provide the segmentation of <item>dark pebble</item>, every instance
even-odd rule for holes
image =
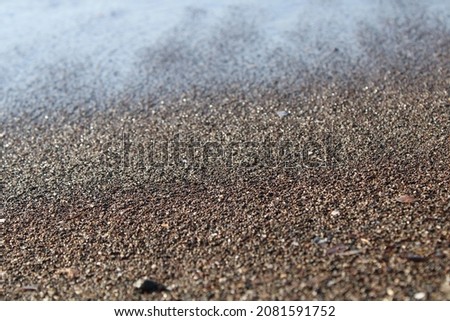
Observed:
[[[428,258],[420,255],[409,253],[411,254],[407,254],[406,257],[407,260],[415,262],[425,262],[427,259]]]
[[[146,279],[141,282],[140,285],[136,286],[136,288],[140,291],[144,293],[149,293],[165,291],[168,289],[163,285],[152,280]]]
[[[22,287],[22,291],[38,291],[38,287],[33,285],[29,285]]]

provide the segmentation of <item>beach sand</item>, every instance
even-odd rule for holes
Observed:
[[[104,108],[80,105],[75,108],[43,108],[11,113],[2,118],[2,299],[9,300],[383,300],[449,300],[450,163],[449,32],[445,31],[425,44],[417,41],[411,58],[403,47],[389,55],[373,42],[365,60],[343,66],[337,60],[305,75],[295,64],[285,64],[285,76],[266,79],[261,83],[250,72],[238,83],[217,83],[208,88],[191,87],[176,95],[152,95],[137,102],[125,96]],[[165,286],[167,291],[140,291],[133,286],[139,279],[150,279]],[[418,48],[429,50],[420,57]]]

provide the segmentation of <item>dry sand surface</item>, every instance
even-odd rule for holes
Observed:
[[[43,107],[8,113],[1,120],[2,160],[2,298],[6,300],[301,300],[450,300],[449,276],[450,148],[450,33],[446,27],[410,22],[376,31],[361,30],[361,58],[347,59],[341,48],[329,50],[329,58],[313,68],[304,65],[292,55],[280,55],[277,73],[263,78],[252,68],[228,83],[220,79],[207,86],[193,86],[176,95],[155,92],[134,100],[132,92],[106,103],[107,108],[81,104],[70,108]],[[165,289],[138,290],[134,284],[144,278],[163,284]],[[158,57],[175,57],[168,47]]]

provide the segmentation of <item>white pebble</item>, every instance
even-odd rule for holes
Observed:
[[[289,115],[289,112],[287,111],[276,111],[276,114],[281,118],[283,118]]]
[[[340,215],[340,211],[336,209],[331,212],[331,216],[336,216]]]

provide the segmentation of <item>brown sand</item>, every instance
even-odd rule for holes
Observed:
[[[11,115],[2,120],[3,210],[2,264],[3,298],[7,300],[55,300],[208,299],[281,300],[314,299],[403,300],[414,299],[449,300],[450,122],[448,32],[439,47],[430,49],[438,54],[420,64],[408,61],[393,68],[385,56],[372,56],[378,67],[369,72],[360,65],[348,70],[345,83],[338,74],[330,78],[319,73],[306,80],[301,88],[279,81],[243,90],[230,85],[211,91],[188,90],[181,96],[159,102],[136,104],[124,100],[108,109],[43,110],[40,114]],[[140,278],[148,278],[164,284],[169,291],[142,294],[132,286]],[[158,146],[165,142],[171,143],[167,159],[161,167],[150,160],[151,142]],[[207,160],[202,147],[208,142],[219,143],[225,155],[210,154]],[[282,143],[292,143],[288,153],[276,157],[267,153],[269,146],[278,146]],[[191,155],[185,153],[186,142],[197,142],[198,146]],[[184,143],[176,162],[174,146],[176,140]],[[290,112],[285,118],[277,115],[279,110]]]

